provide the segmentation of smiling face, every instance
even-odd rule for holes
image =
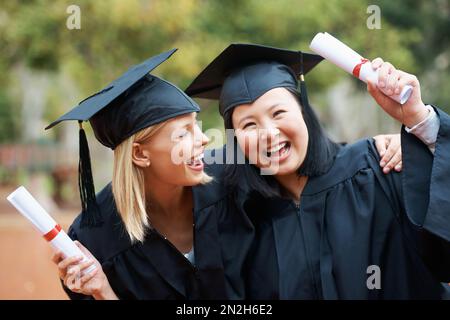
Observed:
[[[209,141],[207,137],[203,134],[197,123],[196,116],[196,112],[176,117],[165,122],[163,126],[156,131],[148,140],[141,143],[133,143],[133,160],[134,164],[144,168],[146,176],[153,180],[169,184],[185,186],[191,186],[196,185],[202,182],[205,176],[203,158],[205,146]]]
[[[300,106],[296,98],[286,88],[276,88],[268,91],[251,104],[243,104],[234,108],[232,116],[232,120],[233,126],[239,146],[251,163],[264,170],[265,173],[276,175],[286,175],[295,174],[305,159],[307,150],[309,137],[307,128],[303,118]]]

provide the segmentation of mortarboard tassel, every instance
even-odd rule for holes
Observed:
[[[303,53],[301,53],[301,57],[300,76],[299,75],[300,83],[300,93],[301,103],[303,107],[309,107],[309,103],[307,94],[306,85],[304,77],[303,68]]]
[[[300,86],[301,98],[301,102],[304,107],[309,106],[309,104],[306,87],[306,82],[305,84],[303,73],[300,77]]]
[[[100,226],[103,222],[100,213],[99,207],[96,201],[95,191],[92,174],[89,148],[85,132],[82,126],[82,121],[79,121],[80,128],[79,133],[79,173],[78,180],[80,196],[82,208],[82,213],[80,225],[82,227],[95,227]]]

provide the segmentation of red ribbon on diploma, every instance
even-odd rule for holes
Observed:
[[[359,78],[360,74],[360,70],[363,64],[370,61],[368,59],[362,58],[360,63],[355,66],[352,72],[352,73],[355,77]]]
[[[56,237],[61,230],[62,229],[60,225],[58,223],[54,228],[45,234],[43,235],[44,239],[45,239],[50,242],[51,241]]]

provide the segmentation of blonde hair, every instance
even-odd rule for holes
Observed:
[[[112,189],[117,209],[121,217],[132,243],[137,242],[143,242],[145,237],[146,231],[150,225],[147,214],[145,192],[144,169],[134,164],[132,158],[133,143],[141,143],[149,139],[159,130],[164,126],[165,122],[148,127],[138,132],[125,140],[114,149],[114,165],[112,183]],[[204,173],[200,184],[205,184],[211,181],[211,177]]]

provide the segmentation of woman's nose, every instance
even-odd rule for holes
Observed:
[[[260,137],[262,140],[266,140],[269,142],[276,139],[279,134],[280,134],[280,130],[278,128],[274,127],[268,127],[270,128],[261,129],[260,136]]]
[[[203,146],[209,143],[209,139],[202,131],[197,124],[196,127],[194,137],[194,142],[196,146]]]
[[[201,135],[202,133],[202,146],[203,146],[207,145],[210,141],[210,140],[202,131]]]

